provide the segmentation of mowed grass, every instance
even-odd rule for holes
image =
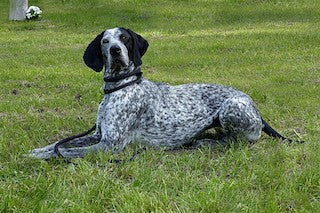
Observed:
[[[0,212],[28,212],[32,211],[49,212],[99,212],[103,211],[134,212],[144,211],[187,212],[195,211],[216,212],[244,211],[253,212],[316,212],[320,211],[320,59],[320,10],[318,0],[246,0],[170,1],[85,0],[35,1],[30,0],[28,5],[38,5],[43,11],[43,17],[40,21],[28,22],[11,22],[7,21],[9,2],[0,1],[0,119]],[[75,164],[66,164],[58,160],[48,161],[30,159],[22,156],[31,149],[46,145],[64,137],[78,133],[91,127],[95,121],[98,104],[101,99],[102,75],[89,70],[82,62],[82,55],[88,43],[101,31],[116,26],[122,26],[130,28],[144,36],[151,44],[143,60],[144,76],[155,81],[176,84],[195,82],[219,83],[239,88],[251,96],[265,119],[280,132],[291,138],[305,140],[306,144],[287,144],[264,135],[254,144],[241,143],[215,149],[206,148],[191,150],[166,151],[149,149],[138,156],[134,162],[119,164],[108,164],[108,159],[114,158],[129,159],[136,147],[131,147],[117,156],[109,154],[90,154],[84,159],[74,159]]]

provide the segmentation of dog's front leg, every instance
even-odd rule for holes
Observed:
[[[72,146],[81,147],[85,146],[89,146],[93,144],[99,143],[101,139],[101,135],[96,132],[95,134],[74,139],[69,142],[65,143],[67,144],[62,144],[61,147]],[[31,150],[28,156],[41,159],[46,159],[50,158],[55,157],[57,156],[55,152],[54,153],[54,148],[58,141],[56,142],[51,144],[44,147],[39,148]]]
[[[96,135],[88,136],[70,141],[67,145],[79,146],[77,147],[67,147],[63,146],[59,147],[59,151],[63,156],[68,158],[83,157],[88,153],[93,152],[101,151],[103,152],[108,151],[112,151],[113,153],[117,153],[123,150],[127,144],[131,142],[133,138],[133,133],[134,129],[133,126],[136,116],[129,115],[123,119],[120,118],[116,119],[112,119],[107,116],[105,120],[98,125],[101,126],[101,135]],[[45,147],[33,150],[30,152],[30,156],[33,157],[43,159],[47,159],[58,156],[54,151],[54,147],[57,142],[52,144]],[[83,146],[85,142],[85,144],[89,146]],[[93,144],[94,141],[97,144]]]
[[[112,151],[113,153],[117,153],[123,150],[126,145],[131,141],[130,138],[125,138],[121,137],[117,139],[113,139],[107,138],[109,139],[103,139],[98,143],[91,146],[82,147],[68,148],[59,148],[60,153],[65,157],[70,158],[84,157],[87,153],[94,152],[103,151],[101,152]]]
[[[117,153],[123,150],[126,145],[131,141],[131,137],[125,137],[129,134],[125,134],[108,135],[104,135],[101,139],[99,143],[90,146],[80,147],[64,148],[66,147],[59,148],[59,152],[65,157],[70,158],[84,157],[87,153],[100,151],[104,152],[108,151],[112,151],[113,153]],[[55,157],[56,155],[53,150],[46,152],[39,153],[41,154],[41,158],[46,158]],[[119,136],[117,137],[112,137],[114,136]]]
[[[89,146],[84,147],[66,148],[59,148],[59,152],[65,157],[70,158],[84,157],[87,153],[92,152],[103,151],[103,152],[108,150],[108,148],[107,144],[105,140],[101,140],[99,143]]]
[[[101,140],[101,141],[93,145],[88,146],[76,147],[71,148],[59,147],[59,152],[65,157],[71,157],[69,158],[78,157],[84,157],[85,154],[91,151],[96,151],[100,150],[104,151],[108,148],[107,144],[105,140]],[[34,158],[43,159],[47,159],[55,157],[57,157],[57,155],[54,151],[54,146],[55,146],[57,142],[54,143],[47,146],[30,151],[29,156]],[[93,140],[89,140],[90,144]],[[79,145],[81,144],[76,144]]]

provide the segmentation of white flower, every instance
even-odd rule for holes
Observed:
[[[30,6],[26,12],[26,18],[28,19],[32,19],[37,18],[41,16],[42,12],[39,7],[35,6]]]

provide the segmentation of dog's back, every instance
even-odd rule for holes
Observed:
[[[240,91],[226,86],[210,84],[188,84],[173,86],[166,84],[157,83],[144,79],[137,87],[143,90],[143,99],[148,103],[144,104],[146,107],[140,118],[138,127],[136,131],[136,140],[157,146],[175,147],[191,141],[196,135],[210,127],[216,118],[217,118],[220,107],[229,97],[245,94]]]

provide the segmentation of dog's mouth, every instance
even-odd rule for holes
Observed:
[[[111,68],[120,68],[125,67],[128,65],[120,58],[114,58],[113,60],[112,58],[111,64]]]

